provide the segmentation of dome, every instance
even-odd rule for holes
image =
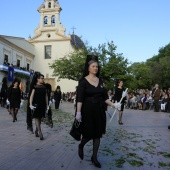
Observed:
[[[85,47],[84,42],[81,40],[82,39],[73,33],[71,36],[71,41],[72,45],[73,45],[78,48],[80,49],[84,47]]]

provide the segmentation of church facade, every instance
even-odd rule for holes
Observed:
[[[60,17],[61,8],[59,2],[56,0],[44,0],[45,2],[37,9],[40,14],[40,21],[38,27],[34,31],[34,36],[30,37],[26,40],[22,38],[6,36],[0,36],[0,55],[2,56],[0,62],[0,82],[6,74],[4,69],[10,64],[14,65],[14,72],[17,72],[21,68],[20,74],[27,75],[31,71],[38,71],[42,73],[45,77],[45,82],[52,84],[52,88],[54,91],[57,85],[61,86],[61,90],[64,92],[70,92],[75,91],[75,87],[77,86],[77,82],[72,80],[62,79],[58,82],[57,77],[53,77],[52,74],[53,70],[49,68],[49,64],[55,60],[63,57],[74,51],[74,48],[76,44],[75,40],[79,37],[73,34],[65,36],[65,27],[61,24]],[[83,43],[80,38],[78,41],[81,42],[80,49],[82,47]],[[3,63],[7,61],[7,64]],[[69,72],[69,67],[68,70]]]

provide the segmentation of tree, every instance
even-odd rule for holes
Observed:
[[[151,76],[153,84],[157,83],[159,84],[161,88],[166,88],[170,86],[170,68],[170,44],[169,44],[164,47],[160,48],[159,51],[158,55],[153,56],[152,58],[147,60],[146,63],[150,68],[151,70]]]
[[[131,82],[133,89],[144,88],[151,88],[150,86],[152,82],[151,74],[151,70],[149,66],[147,66],[145,62],[136,62],[134,63],[129,67],[130,71],[132,77],[131,78],[132,82]]]
[[[50,64],[49,65],[50,68],[53,69],[53,76],[55,76],[59,79],[57,80],[60,81],[60,79],[68,79],[78,81],[80,78],[84,68],[85,57],[88,53],[89,52],[85,49],[87,48],[84,48],[80,50],[76,49],[75,50],[74,52],[67,55],[62,58],[58,59],[59,60],[54,60],[54,62]]]
[[[99,58],[99,62],[101,69],[101,75],[102,79],[106,82],[107,86],[109,89],[113,89],[113,87],[115,83],[115,79],[126,79],[128,75],[128,71],[127,67],[129,63],[128,64],[128,60],[123,57],[123,54],[117,54],[116,52],[116,48],[118,48],[114,45],[113,41],[102,44],[99,44],[97,48],[93,48],[93,47],[87,45],[82,49],[81,50],[77,49],[76,48],[74,52],[67,55],[62,58],[59,59],[48,65],[52,70],[53,68],[53,76],[57,76],[58,80],[63,79],[69,79],[78,81],[80,78],[82,74],[84,67],[85,59],[88,53],[89,54],[93,54],[98,56]]]

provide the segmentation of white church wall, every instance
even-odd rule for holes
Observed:
[[[34,69],[35,71],[39,71],[46,77],[48,74],[49,78],[55,78],[55,82],[56,86],[59,85],[62,87],[63,92],[66,92],[71,91],[69,92],[75,91],[75,87],[77,86],[77,82],[72,80],[62,80],[58,82],[57,79],[57,77],[54,77],[52,76],[53,70],[49,68],[49,63],[51,63],[55,60],[63,57],[67,54],[68,54],[73,51],[72,47],[70,46],[70,42],[68,41],[60,41],[56,42],[51,42],[35,43],[35,54],[34,65],[35,65]],[[46,45],[51,45],[52,49],[51,54],[51,59],[45,59],[45,49],[44,49]],[[68,71],[69,73],[69,69],[68,67]]]

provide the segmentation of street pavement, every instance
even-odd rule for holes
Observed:
[[[12,118],[9,114],[6,108],[0,107],[0,170],[93,170],[98,169],[92,164],[90,160],[92,152],[92,140],[84,147],[84,160],[80,160],[77,153],[79,142],[74,140],[69,134],[74,116],[74,108],[73,103],[64,102],[60,104],[60,109],[63,113],[58,116],[53,115],[54,117],[54,126],[52,129],[44,123],[42,123],[42,129],[44,137],[42,141],[27,130],[26,121],[26,114],[21,108],[18,114],[18,122],[12,122]],[[116,113],[111,123],[109,120],[109,115],[113,114],[114,110],[108,106],[107,123],[107,131],[101,140],[98,156],[98,159],[102,166],[101,170],[163,170],[170,169],[170,131],[167,126],[170,125],[170,114],[162,112],[154,112],[150,110],[143,111],[139,110],[125,109],[123,116],[123,125],[118,125],[118,113]]]

